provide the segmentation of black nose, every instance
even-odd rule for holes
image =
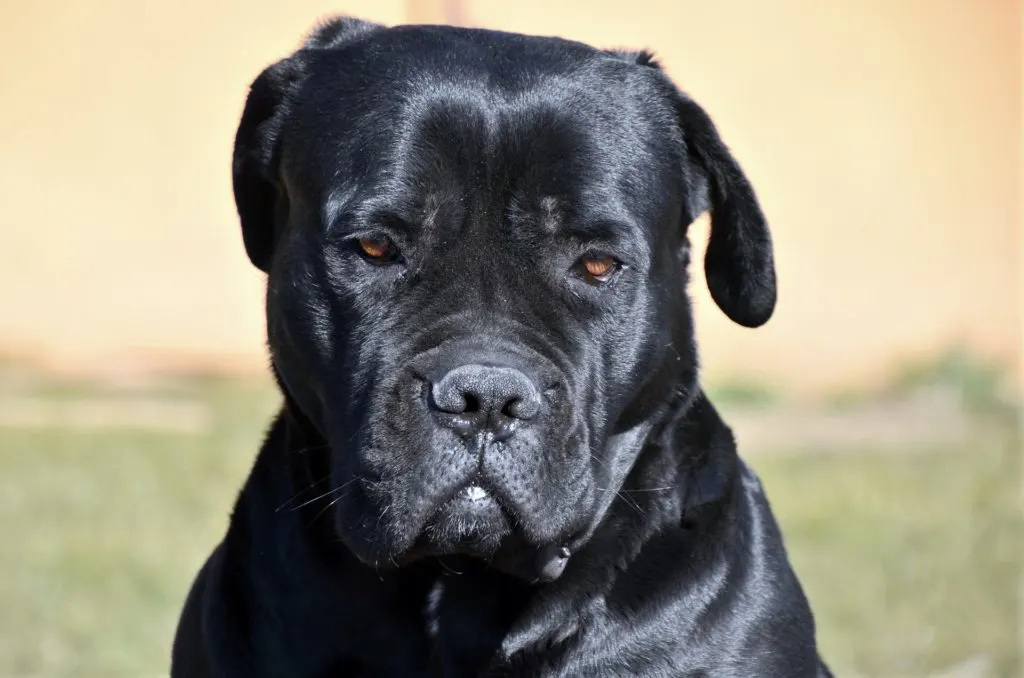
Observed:
[[[531,419],[539,412],[542,402],[540,392],[531,380],[519,370],[509,367],[468,364],[452,369],[431,386],[432,406],[445,415],[444,420],[448,425],[462,433],[475,433],[488,428],[500,439],[510,436],[520,422]]]

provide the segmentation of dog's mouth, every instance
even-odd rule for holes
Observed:
[[[419,540],[419,547],[434,555],[468,555],[486,558],[493,555],[513,532],[515,521],[512,512],[502,499],[478,477],[474,477],[454,490],[448,498],[441,502],[428,519]]]

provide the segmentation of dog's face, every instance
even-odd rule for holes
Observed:
[[[268,275],[268,335],[275,368],[286,394],[328,442],[336,529],[347,546],[364,561],[384,566],[430,555],[461,553],[492,559],[497,566],[526,577],[533,554],[585,541],[632,462],[637,446],[625,444],[669,400],[695,390],[697,361],[685,285],[686,227],[704,208],[712,209],[713,227],[706,265],[714,299],[736,321],[753,327],[767,320],[776,299],[770,240],[753,192],[701,109],[677,92],[646,55],[602,51],[555,39],[437,27],[383,27],[340,19],[318,29],[302,51],[266,70],[253,85],[235,145],[235,189],[247,252]]]

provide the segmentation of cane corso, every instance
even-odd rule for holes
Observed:
[[[578,676],[820,677],[829,675],[816,650],[814,621],[760,484],[736,452],[732,434],[701,390],[687,282],[689,224],[709,210],[711,231],[704,264],[711,295],[726,316],[748,328],[766,323],[776,303],[772,241],[753,189],[703,109],[678,90],[648,52],[603,50],[561,39],[441,26],[383,26],[343,17],[319,26],[295,54],[267,68],[251,86],[235,141],[232,177],[246,253],[267,276],[266,317],[272,367],[284,399],[235,507],[227,533],[198,574],[184,607],[173,649],[173,678],[264,678]]]

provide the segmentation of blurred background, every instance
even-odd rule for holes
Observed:
[[[840,676],[981,678],[1021,676],[1022,533],[1019,398],[1024,378],[1021,350],[1022,12],[1014,0],[637,0],[627,3],[598,0],[217,0],[140,3],[134,0],[35,0],[0,5],[0,535],[0,677],[145,677],[166,675],[172,630],[191,578],[219,537],[278,398],[268,380],[262,316],[263,278],[245,258],[230,189],[230,149],[249,83],[265,65],[288,54],[318,19],[341,12],[388,23],[448,23],[568,37],[605,47],[651,47],[677,82],[708,110],[753,182],[774,229],[781,290],[776,316],[758,331],[733,326],[712,304],[696,265],[693,286],[706,386],[735,429],[742,451],[762,475],[817,615],[823,653]]]

